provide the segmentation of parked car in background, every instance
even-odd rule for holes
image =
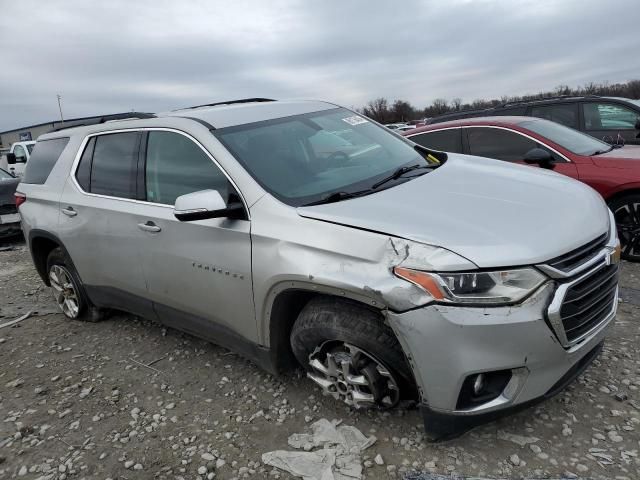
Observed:
[[[390,124],[385,124],[385,127],[389,128],[389,129],[393,130],[397,129],[401,127],[405,127],[408,125],[405,123],[388,123]]]
[[[600,193],[614,213],[617,222],[623,257],[632,261],[640,261],[640,146],[614,147],[575,130],[550,121],[536,118],[499,116],[472,118],[434,124],[405,133],[406,137],[421,145],[438,150],[498,159],[509,162],[536,165],[564,174],[588,184]]]
[[[16,194],[25,235],[37,272],[52,289],[60,309],[70,319],[97,320],[111,307],[153,319],[237,350],[273,373],[300,364],[324,393],[354,408],[393,408],[404,398],[420,401],[429,438],[449,437],[493,416],[555,394],[580,374],[598,356],[616,313],[619,246],[613,216],[597,192],[567,177],[493,161],[425,149],[352,111],[326,102],[249,99],[189,108],[155,116],[59,130],[40,137]]]
[[[15,203],[14,194],[19,183],[21,180],[5,170],[0,169],[0,239],[15,235],[21,232],[20,217]]]
[[[25,169],[25,166],[29,159],[36,142],[34,141],[24,141],[20,142],[16,142],[12,144],[8,152],[0,156],[0,168],[1,168],[18,177],[22,176]]]
[[[466,118],[494,116],[531,116],[550,120],[580,131],[611,144],[640,144],[640,101],[617,97],[583,96],[557,97],[531,101],[508,103],[489,109],[456,112],[435,117],[430,119],[427,124],[432,124]]]

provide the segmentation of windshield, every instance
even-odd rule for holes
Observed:
[[[254,178],[268,191],[282,201],[290,205],[299,206],[319,201],[334,193],[361,193],[372,188],[376,182],[403,166],[436,166],[436,163],[430,163],[413,148],[412,144],[387,130],[348,110],[339,108],[330,110],[215,130],[214,134],[234,155]],[[385,182],[386,188],[413,177],[400,175],[389,183]]]
[[[555,143],[575,154],[588,156],[608,151],[612,149],[610,145],[573,129],[550,121],[542,120],[528,120],[517,124],[520,126],[538,134]]]

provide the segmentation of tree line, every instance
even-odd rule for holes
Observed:
[[[640,80],[631,80],[627,82],[611,84],[607,82],[601,83],[590,82],[582,86],[572,88],[567,85],[559,85],[555,90],[520,96],[503,96],[499,99],[486,100],[482,99],[477,99],[470,103],[463,103],[462,99],[458,97],[449,100],[442,98],[437,98],[428,106],[421,109],[404,100],[397,100],[391,101],[382,97],[369,101],[360,111],[365,115],[381,123],[394,123],[433,117],[446,113],[464,110],[488,108],[507,103],[540,99],[557,96],[572,96],[593,95],[623,97],[634,99],[640,99]]]

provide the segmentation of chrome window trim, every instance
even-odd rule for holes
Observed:
[[[93,136],[94,137],[116,133],[153,131],[164,131],[176,133],[184,136],[192,141],[208,156],[215,166],[217,166],[234,188],[240,197],[246,212],[249,221],[251,217],[248,205],[241,191],[231,177],[221,165],[199,141],[189,134],[183,131],[174,128],[166,127],[137,127],[123,129],[109,130],[87,134],[81,143],[71,167],[71,181],[78,190],[83,195],[101,198],[161,207],[174,210],[174,206],[152,202],[93,193],[84,191],[77,181],[76,175],[80,160],[87,144]]]
[[[560,152],[546,143],[540,140],[525,133],[513,129],[508,127],[488,125],[463,125],[465,126],[447,127],[420,132],[408,136],[405,138],[409,138],[416,135],[425,134],[433,132],[448,130],[452,129],[483,128],[489,128],[509,131],[518,134],[544,146],[562,158],[568,163],[573,163],[570,159]],[[485,158],[491,158],[490,156]],[[507,162],[510,163],[515,163],[513,162]],[[500,160],[505,161],[507,160]]]

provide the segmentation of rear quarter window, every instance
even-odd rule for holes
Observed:
[[[22,182],[30,184],[44,184],[64,149],[69,141],[69,137],[38,141],[34,147],[33,152],[26,166]]]

